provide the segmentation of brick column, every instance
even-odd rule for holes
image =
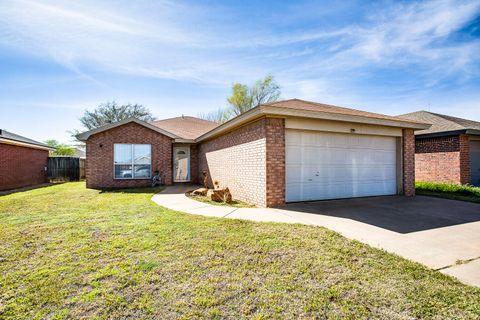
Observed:
[[[403,183],[403,187],[404,195],[409,197],[415,195],[415,138],[413,129],[403,129]]]
[[[460,134],[459,137],[460,162],[460,184],[467,184],[471,182],[470,161],[470,147],[469,136],[464,134]]]
[[[267,118],[266,121],[266,207],[276,207],[285,205],[285,123],[284,119],[278,118]]]

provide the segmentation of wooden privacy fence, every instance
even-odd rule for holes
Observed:
[[[85,159],[74,157],[49,157],[47,167],[47,175],[50,180],[77,181],[85,178]]]

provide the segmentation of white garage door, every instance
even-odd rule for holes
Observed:
[[[396,194],[397,189],[396,178],[396,137],[391,137],[351,134],[347,134],[294,130],[286,130],[286,202],[329,199]]]

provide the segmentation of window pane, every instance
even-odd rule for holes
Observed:
[[[151,146],[147,144],[136,144],[138,145],[134,145],[134,153],[135,159],[134,164],[139,164],[150,165],[151,163]]]
[[[135,168],[134,173],[134,177],[137,178],[150,178],[151,176],[151,166],[149,165],[135,165],[134,168]]]
[[[133,177],[132,174],[132,165],[115,165],[115,178],[124,179],[130,179]]]
[[[131,164],[132,162],[132,145],[130,144],[115,144],[114,147],[114,160],[115,164]]]

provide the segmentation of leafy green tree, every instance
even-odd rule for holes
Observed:
[[[269,75],[263,79],[256,81],[254,85],[250,86],[244,84],[236,83],[232,86],[232,93],[227,99],[230,106],[210,113],[198,115],[200,118],[219,123],[223,123],[234,117],[239,115],[261,104],[277,101],[281,95],[280,87],[276,82],[273,76]]]
[[[80,119],[80,121],[86,130],[91,130],[102,126],[106,124],[118,122],[130,118],[136,118],[140,120],[147,121],[155,120],[150,110],[142,105],[138,104],[131,104],[119,105],[117,102],[114,101],[101,104],[93,111],[86,110],[84,114]]]
[[[232,88],[232,95],[226,100],[229,102],[231,111],[235,117],[261,104],[277,101],[281,94],[280,87],[276,82],[273,76],[269,75],[263,79],[256,81],[254,85],[250,87],[239,83],[234,84]]]
[[[73,148],[65,144],[61,143],[54,139],[50,139],[45,141],[45,143],[49,146],[53,148],[55,148],[55,150],[49,152],[50,156],[74,156],[75,154],[75,148]]]

